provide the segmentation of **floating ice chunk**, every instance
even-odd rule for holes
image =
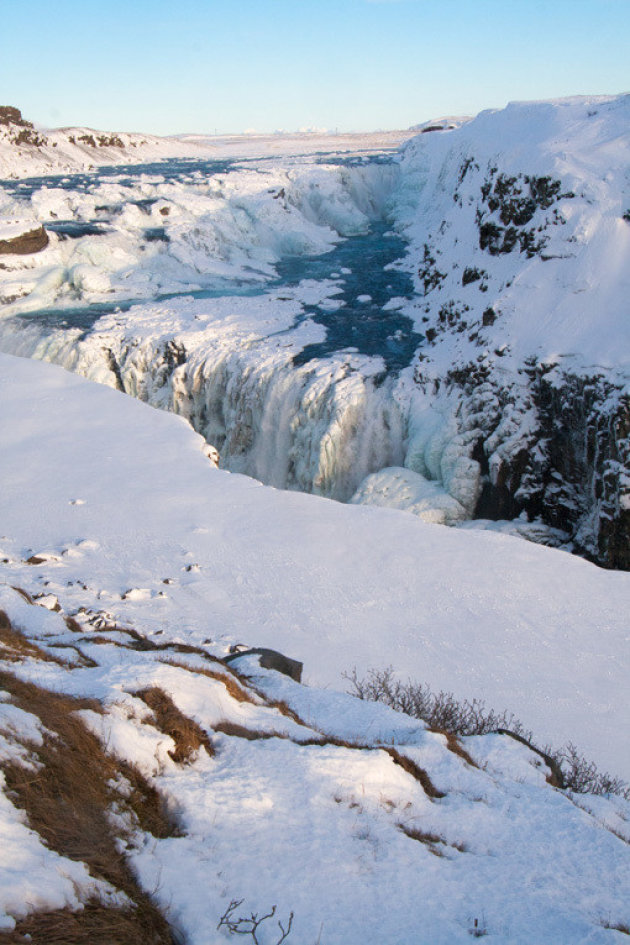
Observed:
[[[344,307],[346,303],[342,300],[330,299],[326,299],[319,303],[319,308],[324,311],[331,312],[337,311]]]
[[[357,302],[364,303],[370,302],[372,300],[372,296],[368,294],[363,294],[359,296],[357,296]]]
[[[401,297],[395,297],[386,302],[382,307],[383,311],[387,311],[398,310],[402,308],[407,300]]]
[[[431,482],[421,475],[403,467],[388,467],[366,477],[350,501],[355,504],[364,504],[399,509],[411,512],[426,522],[449,525],[464,520],[468,517],[464,507],[435,482]]]

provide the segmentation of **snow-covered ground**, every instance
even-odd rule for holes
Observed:
[[[80,716],[111,753],[131,763],[163,794],[179,825],[179,835],[160,840],[136,826],[125,842],[126,855],[137,876],[188,945],[217,945],[231,938],[218,924],[233,900],[243,900],[234,916],[278,910],[261,930],[261,942],[276,942],[294,912],[290,942],[366,945],[388,942],[453,945],[483,934],[504,945],[580,945],[623,941],[628,915],[628,801],[560,792],[546,781],[551,773],[538,755],[504,735],[461,739],[468,761],[418,721],[342,694],[341,670],[392,664],[398,673],[514,710],[542,742],[573,740],[604,768],[628,776],[627,608],[630,576],[601,570],[573,556],[500,535],[443,528],[394,510],[345,505],[314,496],[278,491],[213,466],[203,441],[183,420],[43,363],[0,355],[0,570],[0,609],[44,654],[9,638],[0,645],[1,670],[56,692],[99,699],[105,711],[83,710]],[[0,926],[10,929],[23,915],[93,900],[120,903],[122,894],[43,844],[8,794],[1,793]],[[0,707],[0,763],[36,764],[43,722],[18,706],[7,675]],[[138,693],[157,686],[211,738],[212,754],[201,746],[186,765],[173,759],[174,742]],[[254,681],[226,689],[226,667],[214,660],[236,643],[271,646],[303,661],[306,686],[260,668],[250,655],[235,664]],[[15,586],[36,598],[30,604]]]
[[[153,638],[200,644],[209,639],[220,656],[234,643],[271,646],[304,661],[306,681],[343,689],[342,671],[392,665],[399,674],[513,711],[542,743],[573,741],[602,766],[628,777],[627,607],[630,591],[628,574],[603,571],[577,558],[499,534],[444,529],[395,510],[338,504],[321,498],[266,488],[249,478],[215,469],[204,451],[204,443],[184,421],[50,366],[2,355],[0,408],[4,441],[0,462],[2,489],[2,548],[6,583],[58,597],[67,613],[97,609]],[[33,556],[44,561],[38,565],[25,563]]]

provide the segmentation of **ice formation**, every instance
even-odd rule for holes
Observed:
[[[435,496],[438,519],[446,493],[469,518],[530,521],[532,533],[612,567],[628,567],[630,460],[626,305],[630,246],[627,169],[629,96],[514,105],[467,121],[442,122],[414,138],[400,154],[288,156],[272,160],[173,162],[59,180],[4,182],[0,191],[0,216],[24,227],[46,225],[50,243],[35,255],[8,257],[0,276],[3,311],[0,333],[4,350],[49,359],[184,416],[220,451],[223,465],[276,485],[348,500],[370,473],[401,466],[434,485],[423,489],[423,515]],[[403,257],[351,284],[350,271],[360,268],[364,236],[380,219],[408,243]],[[308,278],[279,281],[287,260],[325,260]],[[371,322],[388,317],[392,326],[366,344]],[[356,247],[357,260],[333,263],[339,246]],[[400,293],[394,282],[402,271],[412,278],[415,292]],[[383,504],[392,490],[371,487],[359,493]]]

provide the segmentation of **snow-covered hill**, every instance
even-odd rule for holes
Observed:
[[[453,739],[427,729],[423,722],[342,694],[341,670],[393,664],[397,672],[514,710],[543,742],[572,740],[604,767],[628,775],[627,606],[630,577],[508,536],[445,529],[399,513],[273,490],[213,466],[202,439],[181,420],[49,365],[2,355],[0,359],[0,575],[0,837],[0,940],[48,942],[78,929],[120,929],[121,941],[181,941],[194,945],[231,941],[228,922],[277,910],[259,929],[259,942],[277,943],[293,915],[288,942],[367,945],[385,942],[455,945],[484,935],[503,945],[595,945],[624,940],[628,924],[628,801],[559,791],[542,757],[506,735]],[[237,659],[238,678],[221,660],[232,643],[273,646],[304,662],[306,686],[259,666],[256,657]],[[152,914],[147,894],[166,916],[171,932]]]
[[[205,151],[198,146],[172,139],[149,135],[119,132],[102,132],[89,128],[68,128],[37,131],[30,122],[23,118],[19,109],[8,106],[0,106],[0,178],[9,178],[64,173],[93,168],[105,164],[133,164],[177,156],[198,156]]]

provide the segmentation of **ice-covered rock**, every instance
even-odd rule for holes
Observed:
[[[467,518],[466,508],[443,488],[409,469],[398,467],[389,467],[367,476],[351,499],[353,503],[400,509],[413,513],[426,522],[447,525],[452,525]]]

